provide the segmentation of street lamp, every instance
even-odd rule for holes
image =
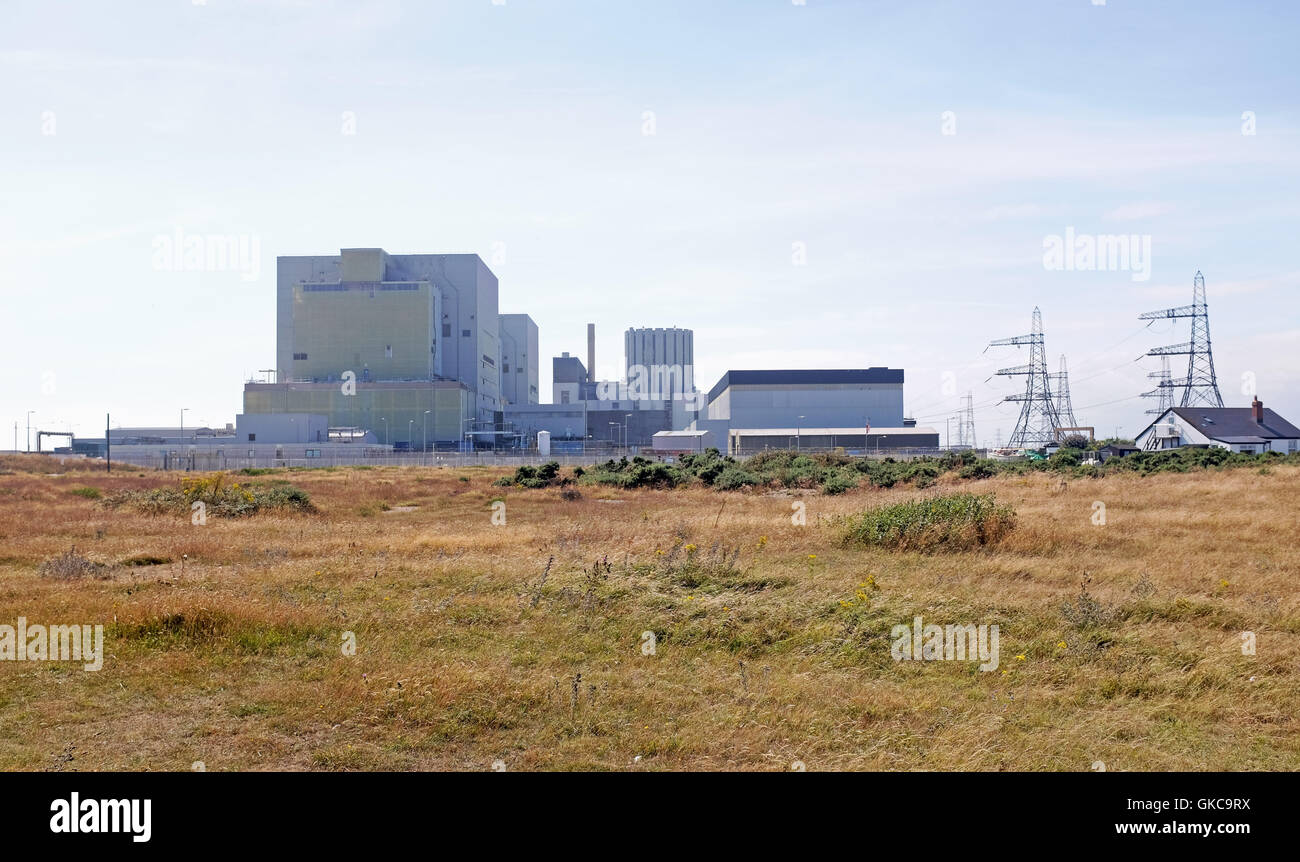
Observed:
[[[427,451],[427,425],[428,417],[431,411],[427,410],[423,412],[422,452]]]
[[[623,429],[624,448],[628,448],[628,419],[630,419],[632,415],[631,413],[627,413],[624,420]]]
[[[30,417],[37,411],[31,410],[27,411],[26,420],[27,427],[26,428],[26,452],[30,454]]]
[[[408,447],[413,441],[413,428],[414,420],[410,419],[408,422]]]
[[[620,423],[611,421],[607,424],[614,426],[615,430],[614,435],[614,442],[616,448],[617,446],[617,431]]]
[[[796,435],[796,451],[800,450],[801,425],[802,421],[805,417],[804,415],[799,415],[798,419]]]
[[[383,441],[386,446],[388,442],[387,439],[388,434],[387,429],[387,421],[385,417],[379,417],[380,421],[384,423],[384,439]]]

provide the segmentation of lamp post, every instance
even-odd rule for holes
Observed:
[[[628,449],[628,419],[630,419],[632,415],[631,413],[626,413],[623,425],[623,432],[624,448]]]
[[[384,423],[384,443],[386,446],[388,442],[387,439],[388,434],[387,429],[387,421],[385,417],[379,417],[380,421]]]
[[[799,415],[798,419],[796,435],[796,451],[800,451],[801,446],[800,443],[802,420],[806,417],[803,415]]]
[[[26,442],[25,444],[26,452],[30,454],[30,417],[37,411],[29,410],[26,415],[26,421],[27,425],[26,430]]]
[[[408,422],[408,447],[413,441],[413,428],[414,420],[411,418]]]
[[[620,423],[611,421],[608,424],[614,427],[613,441],[615,445],[615,448],[617,448],[618,440],[617,434]]]
[[[427,410],[423,412],[422,450],[422,454],[427,451],[427,427],[428,417],[431,411]]]

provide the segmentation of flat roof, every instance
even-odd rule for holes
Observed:
[[[711,403],[727,386],[740,385],[788,385],[792,384],[815,385],[878,384],[902,384],[904,380],[904,370],[884,367],[872,367],[865,369],[797,369],[775,370],[730,370],[724,373],[718,382],[709,392],[708,398]]]

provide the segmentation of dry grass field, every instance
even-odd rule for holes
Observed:
[[[0,661],[0,768],[8,770],[188,770],[199,760],[210,770],[489,770],[689,770],[877,770],[1087,770],[1100,760],[1107,770],[1300,770],[1300,467],[1064,480],[1044,474],[842,494],[632,490],[579,486],[580,499],[563,499],[560,489],[518,490],[491,486],[502,471],[392,468],[281,472],[239,482],[289,481],[310,494],[316,512],[207,520],[110,508],[93,494],[180,485],[180,473],[77,471],[49,460],[12,458],[0,469],[0,623],[104,623],[106,659],[100,672],[58,662]],[[998,544],[975,551],[924,554],[844,546],[835,517],[952,488],[955,483],[995,495],[1017,511],[1017,527]],[[928,622],[1000,625],[1000,666],[989,673],[963,661],[895,662],[889,629],[918,615]],[[80,579],[50,578],[40,564],[73,548],[104,567]],[[492,500],[505,499],[505,525],[493,525]],[[791,523],[793,502],[806,503],[806,526]],[[1256,655],[1242,654],[1244,631],[1256,633]],[[1106,525],[1093,524],[1094,500],[1106,503]],[[643,654],[643,632],[655,632],[654,655]],[[343,654],[344,632],[355,633],[355,655]]]

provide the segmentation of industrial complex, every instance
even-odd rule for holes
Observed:
[[[624,332],[623,380],[595,379],[595,324],[587,325],[586,361],[566,351],[553,358],[550,401],[540,399],[538,325],[523,311],[500,312],[497,277],[477,254],[390,254],[380,248],[350,248],[333,255],[279,257],[277,261],[275,367],[243,385],[243,412],[222,428],[184,428],[147,428],[108,428],[103,439],[74,439],[66,451],[167,468],[218,469],[273,463],[350,463],[407,453],[474,452],[597,455],[619,451],[668,455],[716,448],[739,457],[768,449],[833,450],[853,454],[921,454],[951,447],[952,441],[906,416],[902,368],[727,370],[707,392],[696,387],[694,334],[689,328],[633,327]],[[1138,448],[1167,448],[1190,444],[1295,451],[1297,430],[1270,410],[1223,408],[1214,375],[1203,277],[1196,273],[1193,305],[1142,316],[1193,319],[1191,342],[1150,351],[1166,361],[1157,389],[1145,395],[1161,397],[1156,419],[1139,437]],[[992,342],[990,346],[1028,346],[1030,363],[998,370],[998,375],[1026,377],[1025,392],[1006,397],[1022,408],[1008,451],[1058,446],[1067,435],[1093,432],[1074,418],[1064,357],[1058,374],[1049,374],[1041,314],[1034,308],[1031,333]],[[970,394],[958,418],[957,449],[977,448]],[[1173,353],[1189,355],[1187,378],[1174,381],[1166,362]]]

